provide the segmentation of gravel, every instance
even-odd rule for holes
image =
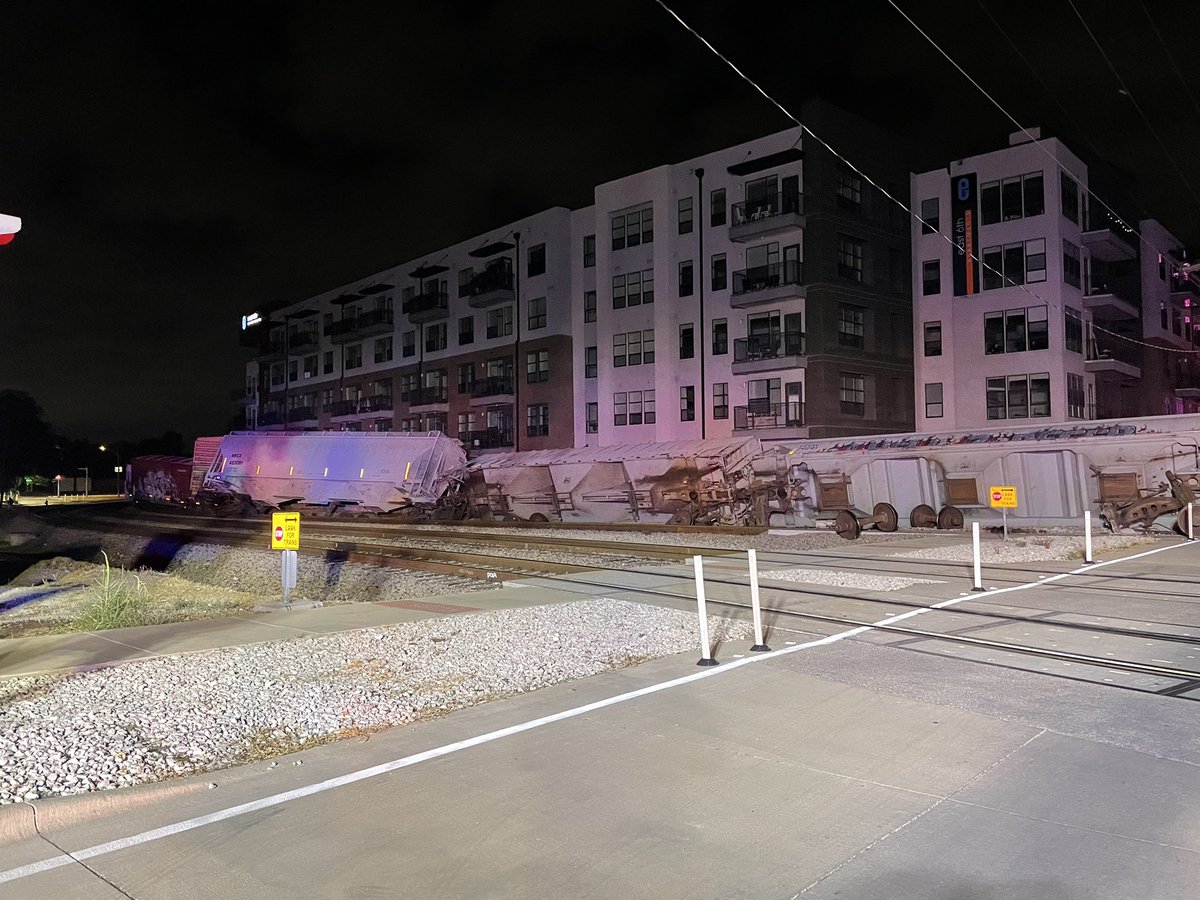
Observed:
[[[981,541],[980,555],[982,563],[1026,562],[1083,559],[1085,544],[1084,537],[1046,536],[1025,537],[1010,537],[1008,541],[994,540]],[[890,554],[891,557],[966,562],[973,561],[973,548],[969,541],[965,543]],[[1107,552],[1153,543],[1153,539],[1141,536],[1109,536],[1102,535],[1093,538],[1093,555],[1098,556]]]
[[[932,584],[943,583],[936,580],[919,578],[883,576],[858,573],[798,568],[759,571],[759,578],[763,579],[809,583],[884,592],[904,589],[917,584]]]
[[[685,612],[605,599],[474,614],[128,663],[114,668],[67,676],[41,676],[0,681],[0,804],[125,786],[210,771],[396,725],[410,723],[494,699],[696,648],[699,642],[697,618]],[[712,617],[710,627],[714,641],[749,639],[750,625]]]

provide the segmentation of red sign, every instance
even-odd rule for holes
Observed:
[[[1003,499],[1003,495],[998,491],[992,493],[992,499],[997,502],[1001,501]]]
[[[282,541],[284,537],[284,530],[282,526],[278,526],[274,532],[274,536],[276,541]]]

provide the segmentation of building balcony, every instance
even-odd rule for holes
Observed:
[[[418,324],[447,319],[448,315],[448,293],[440,290],[430,290],[425,293],[403,301],[403,312],[413,324]]]
[[[284,414],[280,411],[270,410],[260,412],[257,419],[258,427],[267,427],[277,425],[282,425],[284,421]]]
[[[446,385],[429,386],[419,387],[401,395],[402,400],[406,399],[411,407],[426,406],[448,403],[448,390]]]
[[[732,370],[734,374],[740,375],[806,367],[805,334],[797,332],[772,332],[765,334],[758,334],[734,341],[734,355]]]
[[[1092,347],[1084,364],[1085,371],[1095,375],[1099,384],[1131,384],[1139,382],[1141,378],[1141,367],[1130,353],[1110,349]]]
[[[513,380],[512,376],[491,376],[471,382],[470,391],[472,400],[486,400],[493,403],[497,397],[511,397],[514,393]]]
[[[393,397],[390,395],[376,395],[374,396],[367,396],[360,398],[359,404],[361,413],[372,413],[384,411],[391,411],[393,408]]]
[[[1108,213],[1100,213],[1090,216],[1081,235],[1081,242],[1093,258],[1107,262],[1116,262],[1135,259],[1136,255],[1136,237],[1130,229],[1117,223]]]
[[[734,406],[734,432],[756,432],[762,430],[770,430],[778,432],[805,429],[804,404],[798,401],[776,403],[752,400],[747,406]],[[805,436],[802,434],[780,434],[772,436],[783,437]]]
[[[332,322],[325,326],[324,335],[335,343],[344,344],[370,336],[391,333],[394,329],[394,319],[393,310],[384,308],[364,312],[355,317],[348,317]]]
[[[351,416],[355,416],[359,414],[359,399],[345,399],[335,401],[329,405],[328,410],[332,418],[342,418]]]
[[[1084,309],[1092,311],[1094,319],[1101,321],[1116,321],[1126,319],[1136,319],[1140,318],[1138,306],[1124,296],[1124,292],[1121,288],[1094,284],[1089,294],[1085,295],[1083,299]]]
[[[287,350],[291,355],[295,355],[308,351],[314,350],[320,346],[320,337],[314,332],[298,332],[289,336],[287,340]]]
[[[483,430],[467,432],[464,441],[470,447],[476,449],[487,449],[508,448],[514,445],[512,428],[490,428]]]
[[[469,306],[473,308],[485,308],[501,304],[514,302],[515,298],[513,271],[506,266],[492,266],[475,275],[465,286]]]
[[[785,196],[780,192],[756,199],[736,203],[731,206],[731,221],[729,227],[729,237],[731,241],[742,243],[753,241],[771,235],[804,227],[803,194]]]
[[[805,296],[802,261],[792,261],[784,263],[777,263],[740,270],[733,273],[730,307],[739,308],[768,303],[776,303],[792,299],[801,299]]]

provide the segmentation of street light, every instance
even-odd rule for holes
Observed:
[[[117,463],[113,471],[118,477],[119,494],[125,495],[125,471],[124,466],[121,462],[119,449],[115,448],[110,449],[104,444],[99,444],[98,449],[102,452],[113,453]]]

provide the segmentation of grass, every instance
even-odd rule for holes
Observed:
[[[150,598],[141,580],[136,574],[126,573],[120,569],[114,574],[108,555],[102,552],[104,559],[104,570],[95,583],[95,598],[84,608],[74,624],[78,630],[93,631],[130,627],[147,624],[155,620],[150,611]]]

